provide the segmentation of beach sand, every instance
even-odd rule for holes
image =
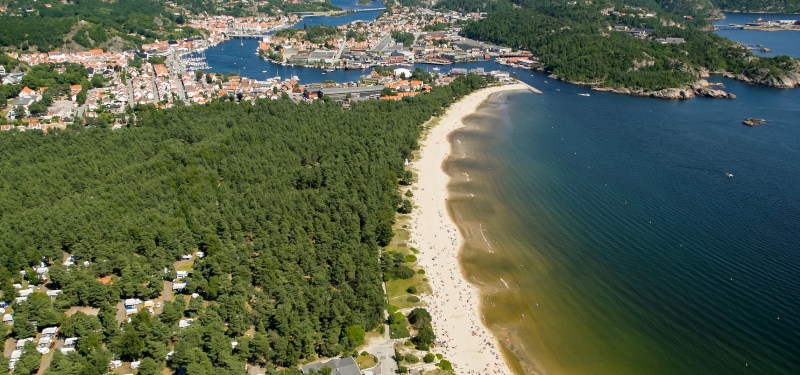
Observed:
[[[411,245],[419,249],[418,264],[425,269],[432,288],[433,294],[422,296],[433,318],[433,325],[438,341],[434,352],[443,354],[445,359],[451,361],[457,374],[514,374],[502,353],[498,340],[486,327],[482,319],[479,290],[464,279],[459,259],[463,238],[447,211],[448,184],[449,178],[441,166],[452,150],[447,137],[453,131],[463,126],[462,119],[476,111],[479,105],[491,95],[502,91],[521,90],[530,90],[530,86],[523,84],[514,84],[482,89],[467,96],[450,107],[437,125],[430,129],[426,139],[422,143],[420,158],[412,163],[417,173],[417,188],[414,192],[414,202],[417,207],[412,214]]]

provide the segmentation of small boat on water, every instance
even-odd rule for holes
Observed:
[[[734,176],[732,173],[726,172],[725,175],[730,178]]]
[[[591,95],[588,93],[580,93],[577,95],[582,96],[588,97]]]
[[[327,72],[333,72],[334,70],[334,68],[325,68],[324,71]]]

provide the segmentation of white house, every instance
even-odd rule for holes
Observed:
[[[48,272],[48,268],[46,267],[39,267],[35,270],[37,274],[42,275],[46,274]]]
[[[27,296],[23,296],[25,297],[19,297],[15,298],[15,303],[19,304],[27,300]]]
[[[53,343],[53,339],[50,337],[41,337],[39,341],[37,347],[37,351],[42,354],[46,354],[49,353],[50,349],[50,345]]]
[[[186,271],[177,271],[176,273],[176,277],[180,279],[185,278],[188,276],[188,272]]]
[[[13,323],[13,318],[12,314],[4,314],[2,320],[2,322],[7,323]]]
[[[186,261],[190,260],[192,259],[192,255],[190,254],[186,254],[188,255],[183,255],[181,256],[181,260]]]
[[[137,369],[139,367],[140,363],[140,361],[133,361],[132,363],[131,361],[130,368],[133,369]]]
[[[68,347],[70,348],[65,347],[61,347],[63,348],[60,348],[60,352],[64,355],[68,355],[71,352],[75,351],[75,348],[73,347]]]
[[[138,313],[138,309],[134,308],[129,308],[131,309],[126,309],[125,313],[126,315],[127,316],[132,315]]]
[[[42,337],[51,337],[51,338],[56,336],[58,332],[58,327],[49,327],[42,330]]]
[[[205,254],[205,253],[201,251],[197,251],[196,254],[197,257],[199,258],[203,258]]]
[[[22,349],[24,346],[26,342],[31,341],[29,342],[33,342],[35,341],[33,337],[28,338],[22,339],[21,339],[16,342],[16,349]]]
[[[118,360],[112,360],[111,362],[110,360],[109,366],[111,369],[115,369],[122,366],[122,361]]]
[[[130,309],[142,303],[143,302],[139,299],[133,298],[129,299],[124,300],[124,306],[128,309]]]
[[[72,338],[67,338],[65,339],[63,347],[68,348],[74,348],[77,343],[78,339],[77,337],[70,337]]]
[[[59,290],[48,290],[47,292],[46,290],[46,295],[50,297],[51,298],[55,298],[63,291]]]
[[[65,355],[73,351],[75,351],[75,346],[77,343],[78,338],[77,337],[74,337],[70,338],[66,338],[63,345],[60,349],[61,353]]]
[[[172,289],[175,291],[183,291],[186,287],[187,283],[173,283],[173,285]]]
[[[34,288],[30,286],[26,289],[20,289],[18,293],[20,297],[27,297],[34,292]]]
[[[193,319],[181,319],[179,322],[179,328],[187,328],[193,321]]]

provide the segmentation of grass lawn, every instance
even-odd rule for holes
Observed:
[[[373,355],[370,354],[366,355],[360,355],[354,358],[361,370],[367,369],[373,367],[377,365],[377,361],[375,357]]]
[[[431,288],[428,282],[421,281],[426,275],[415,274],[414,277],[407,279],[394,279],[386,282],[386,287],[390,305],[394,305],[401,309],[416,307],[424,305],[422,302],[413,302],[407,301],[407,298],[414,295],[407,292],[408,287],[415,286],[417,289],[416,297],[422,294],[431,293]]]
[[[184,271],[191,272],[195,258],[194,256],[191,260],[185,261],[176,261],[175,263],[175,267],[176,271]]]

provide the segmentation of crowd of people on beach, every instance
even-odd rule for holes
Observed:
[[[423,296],[433,320],[432,324],[437,337],[435,350],[451,361],[457,373],[480,374],[512,374],[511,370],[500,352],[498,341],[486,328],[481,320],[478,291],[463,278],[459,262],[459,252],[462,241],[459,232],[446,211],[447,191],[441,189],[446,183],[447,177],[441,169],[441,164],[450,152],[450,146],[446,139],[446,134],[460,126],[462,115],[456,108],[451,108],[455,113],[451,116],[446,115],[442,122],[431,131],[438,132],[428,138],[428,142],[436,142],[425,146],[421,160],[416,164],[419,180],[431,183],[439,179],[443,186],[423,185],[415,192],[416,210],[412,218],[412,234],[410,245],[420,249],[419,263],[426,270],[432,290],[430,295]],[[477,96],[464,100],[464,109],[471,112],[486,96]]]

